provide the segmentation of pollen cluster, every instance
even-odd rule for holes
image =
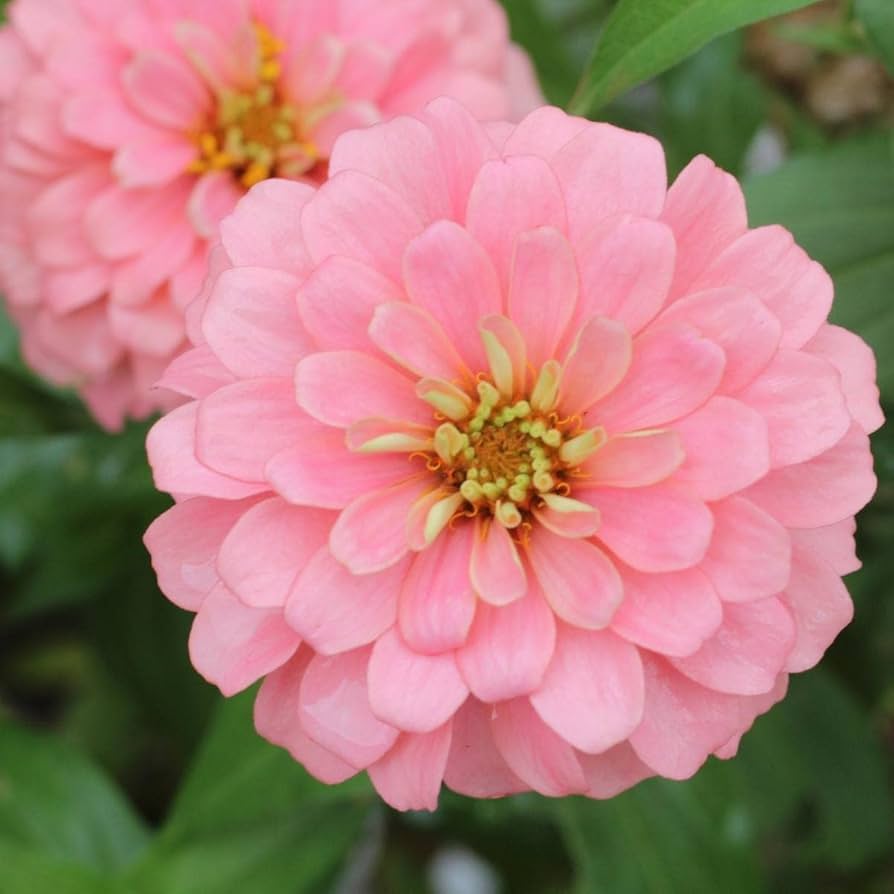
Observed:
[[[297,108],[283,98],[279,85],[282,72],[281,58],[286,46],[264,26],[257,23],[255,30],[257,45],[257,84],[252,90],[241,92],[223,90],[218,93],[215,116],[208,126],[193,136],[199,153],[187,168],[188,172],[200,174],[209,172],[230,170],[243,186],[248,188],[272,176],[296,178],[309,173],[320,161],[319,152],[312,142],[302,137],[303,123]]]

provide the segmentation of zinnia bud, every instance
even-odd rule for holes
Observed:
[[[434,808],[442,781],[467,796],[493,797],[523,790],[606,798],[651,775],[687,778],[712,754],[729,758],[756,717],[784,696],[788,674],[813,667],[853,612],[841,575],[855,570],[854,516],[876,489],[867,434],[881,424],[872,353],[858,337],[826,322],[834,294],[829,276],[778,226],[749,230],[739,184],[702,156],[667,189],[663,152],[653,139],[543,108],[514,127],[484,128],[454,101],[438,100],[419,115],[343,136],[333,151],[330,180],[320,188],[271,181],[250,192],[224,224],[218,276],[195,312],[197,345],[170,368],[167,385],[194,399],[156,424],[147,444],[158,486],[179,500],[146,534],[163,592],[196,615],[189,646],[196,669],[230,695],[264,677],[255,712],[258,729],[327,783],[367,770],[382,797],[398,808]]]
[[[171,358],[184,347],[183,309],[199,290],[206,273],[209,241],[216,239],[218,224],[250,186],[271,177],[318,182],[325,179],[333,142],[343,131],[416,109],[439,95],[457,96],[484,120],[519,116],[539,103],[527,57],[508,42],[505,16],[496,0],[131,0],[14,0],[8,10],[11,24],[0,32],[0,283],[21,330],[24,355],[35,369],[54,382],[77,386],[100,423],[116,429],[126,415],[140,417],[171,401],[150,390]]]

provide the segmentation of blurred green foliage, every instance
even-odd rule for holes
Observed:
[[[152,489],[143,452],[146,425],[134,425],[114,438],[96,429],[76,400],[35,380],[18,360],[12,327],[0,329],[0,894],[278,894],[431,891],[431,861],[448,848],[467,848],[487,862],[510,894],[886,894],[894,890],[894,601],[891,597],[894,530],[894,436],[884,430],[874,437],[880,492],[861,518],[860,551],[866,567],[848,580],[857,606],[855,623],[837,641],[821,668],[793,679],[788,698],[758,722],[733,762],[712,761],[689,783],[651,780],[610,802],[520,796],[499,802],[474,802],[446,792],[436,815],[399,815],[382,806],[364,779],[328,789],[252,732],[250,692],[225,703],[191,670],[185,653],[189,619],[159,596],[141,541],[142,530],[168,503]],[[514,35],[534,56],[549,100],[620,124],[653,133],[664,141],[672,174],[702,151],[745,179],[752,221],[783,223],[833,273],[838,290],[834,318],[863,334],[878,352],[883,397],[894,404],[894,155],[889,107],[829,121],[822,116],[821,89],[844,57],[894,64],[894,7],[889,0],[813,4],[782,0],[505,0]],[[743,30],[740,26],[798,6],[820,14]],[[766,43],[806,61],[795,74],[775,69]]]

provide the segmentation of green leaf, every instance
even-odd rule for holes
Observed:
[[[748,24],[810,5],[815,0],[620,0],[606,24],[587,70],[571,103],[570,109],[574,114],[589,115],[632,87],[670,68],[718,36]]]
[[[755,135],[765,118],[767,97],[759,81],[741,66],[742,42],[740,34],[730,34],[715,41],[667,74],[660,84],[662,96],[661,110],[662,114],[661,131],[671,174],[678,173],[696,154],[705,153],[726,170],[738,172]]]
[[[126,894],[115,889],[98,875],[78,865],[49,859],[44,852],[24,850],[0,840],[0,890],[5,894]]]
[[[10,848],[38,852],[43,860],[69,862],[100,870],[114,870],[127,864],[140,852],[146,841],[145,829],[117,789],[102,772],[74,749],[59,740],[37,735],[5,721],[0,724],[0,843]]]
[[[714,763],[706,766],[694,780],[683,784],[661,779],[652,779],[611,800],[598,802],[573,797],[558,803],[559,815],[577,871],[576,894],[717,894],[763,894],[764,890],[748,826],[742,820],[744,803],[732,795],[724,766]]]
[[[274,894],[314,894],[326,890],[370,821],[374,801],[364,779],[331,788],[315,781],[285,752],[267,743],[255,733],[252,720],[253,691],[222,703],[215,720],[156,843],[147,856],[127,877],[128,884],[141,894],[194,894],[242,894],[248,890]]]
[[[856,0],[855,10],[858,18],[865,27],[870,41],[877,51],[888,69],[894,74],[894,4],[889,0]]]
[[[891,285],[894,280],[894,152],[887,136],[847,141],[830,150],[796,158],[771,174],[753,179],[746,188],[752,226],[778,223],[790,229],[803,247],[829,270],[836,283],[836,298],[831,320],[858,332],[875,349],[879,365],[879,382],[884,394],[894,394],[894,303],[891,299]]]

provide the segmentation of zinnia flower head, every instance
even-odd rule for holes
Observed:
[[[529,789],[548,795],[610,796],[651,775],[687,778],[711,755],[732,756],[744,731],[785,692],[788,674],[812,667],[852,615],[841,575],[856,569],[853,517],[876,487],[867,435],[881,423],[872,354],[858,337],[825,322],[833,299],[830,278],[778,226],[749,230],[739,185],[705,158],[695,159],[668,191],[662,149],[652,138],[541,109],[516,126],[482,127],[456,103],[439,99],[421,114],[345,135],[334,148],[329,181],[320,188],[272,180],[253,189],[223,225],[217,278],[193,311],[197,346],[173,364],[165,383],[194,399],[156,424],[147,444],[157,483],[179,500],[146,534],[162,589],[175,603],[197,613],[189,645],[194,666],[229,695],[264,677],[256,705],[257,729],[328,783],[366,770],[382,796],[396,808],[434,808],[442,781],[467,796],[494,797]]]
[[[269,177],[316,181],[324,180],[333,143],[341,132],[415,109],[443,94],[461,99],[482,119],[517,117],[538,104],[539,97],[527,58],[508,42],[505,15],[494,0],[16,0],[8,9],[11,25],[0,31],[0,188],[4,197],[0,219],[0,281],[23,334],[23,350],[31,365],[53,381],[78,386],[99,421],[116,428],[125,415],[144,416],[163,398],[149,390],[172,357],[184,347],[183,309],[199,290],[206,271],[209,239],[247,188]]]

